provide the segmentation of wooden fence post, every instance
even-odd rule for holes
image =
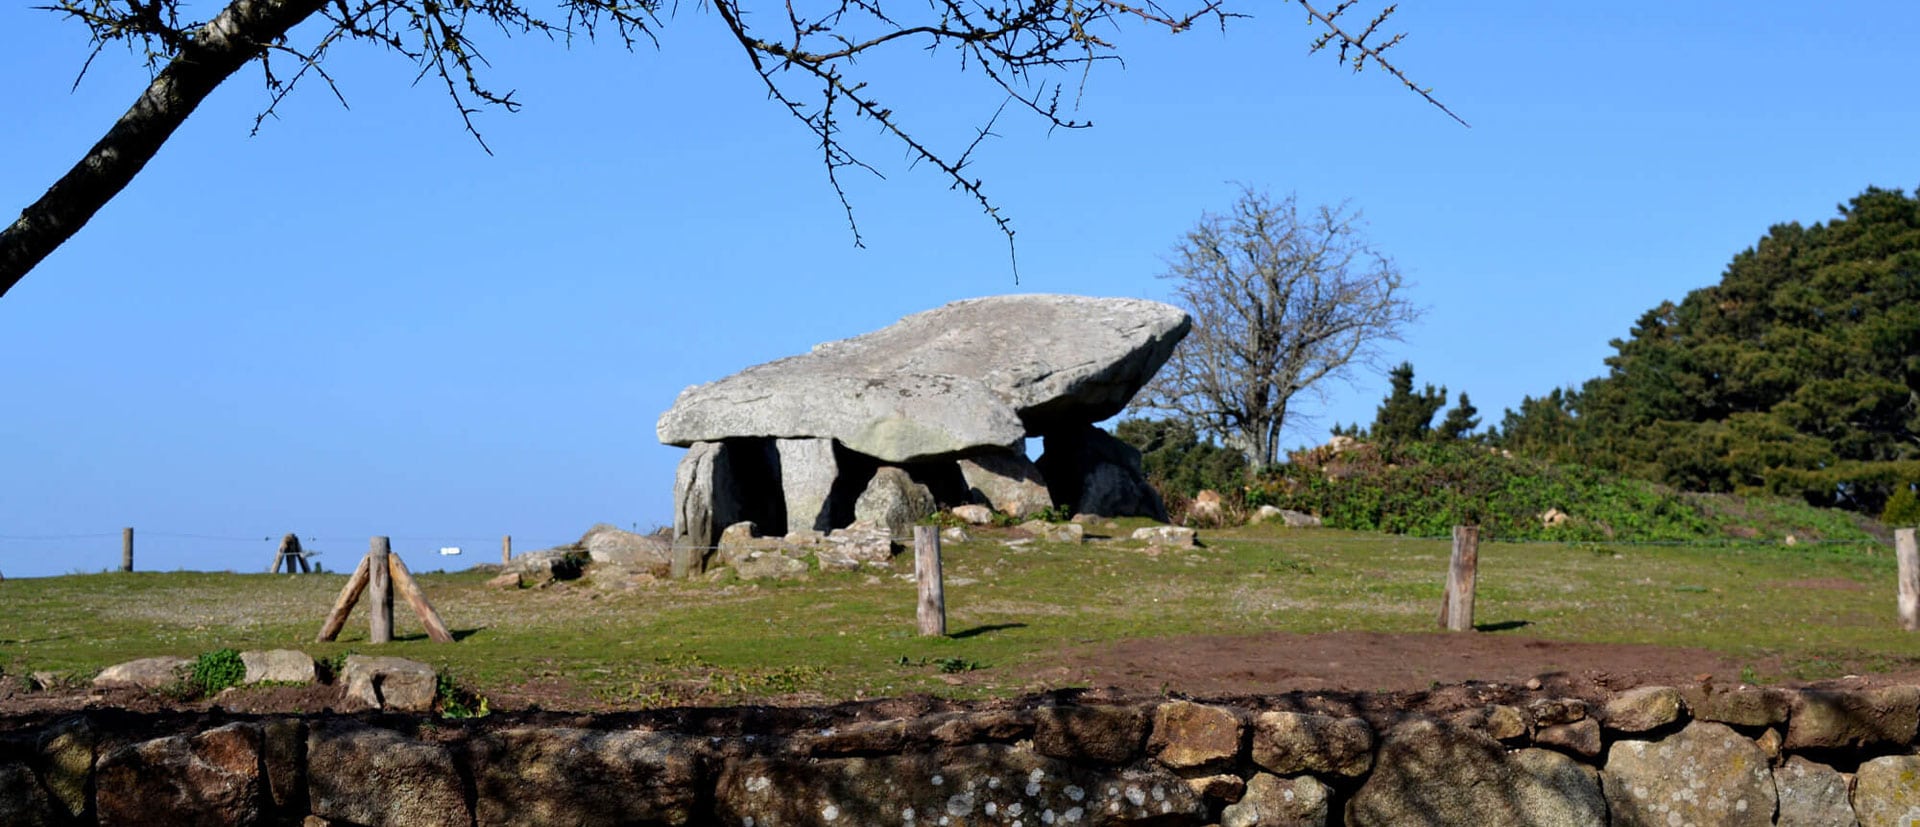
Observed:
[[[324,642],[334,640],[342,629],[353,607],[358,601],[370,578],[370,566],[371,554],[361,560],[341,592],[314,642]]]
[[[512,543],[510,535],[503,535],[501,545],[501,560],[503,566],[511,564],[511,549]]]
[[[451,644],[454,639],[425,595],[413,578],[399,555],[389,554],[390,575],[395,588],[409,604],[425,628],[431,641]]]
[[[1909,631],[1920,629],[1920,549],[1916,543],[1916,531],[1913,527],[1895,530],[1898,588],[1898,613],[1902,628]]]
[[[134,541],[134,529],[130,527],[124,527],[122,535],[122,555],[120,571],[125,572],[133,572]]]
[[[389,537],[378,536],[371,539],[368,561],[370,604],[370,643],[386,643],[392,640],[393,607],[390,563],[391,549]]]
[[[1449,567],[1440,614],[1440,625],[1451,631],[1472,631],[1477,571],[1478,526],[1467,525],[1453,527]]]
[[[946,632],[946,621],[939,530],[938,526],[914,526],[915,571],[918,588],[917,617],[919,634],[923,636],[944,636]]]

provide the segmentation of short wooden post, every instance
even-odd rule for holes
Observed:
[[[511,562],[511,549],[512,543],[510,535],[503,535],[501,545],[501,555],[502,565],[509,565]]]
[[[124,527],[122,535],[122,557],[120,571],[125,572],[133,572],[134,541],[134,529],[130,527]]]
[[[392,641],[393,607],[390,560],[391,550],[389,538],[384,536],[372,537],[370,550],[367,558],[369,575],[368,583],[370,595],[370,643],[384,643]]]
[[[1451,631],[1472,631],[1477,572],[1478,526],[1454,526],[1449,567],[1440,615],[1440,625]]]
[[[341,592],[314,641],[325,642],[334,640],[342,629],[352,610],[370,580],[370,555],[361,560]]]
[[[1920,548],[1916,544],[1916,531],[1913,527],[1895,530],[1898,588],[1898,612],[1902,628],[1909,631],[1920,629]]]
[[[946,621],[939,530],[938,526],[914,526],[915,573],[918,587],[917,617],[919,634],[923,636],[944,636],[946,632]]]
[[[399,555],[389,554],[390,573],[394,587],[409,604],[425,628],[430,639],[436,642],[450,643],[455,642],[439,616],[413,578]]]

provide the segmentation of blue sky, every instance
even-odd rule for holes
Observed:
[[[492,157],[467,138],[443,97],[402,59],[364,47],[340,48],[329,66],[352,108],[310,84],[249,138],[264,97],[256,71],[239,74],[190,120],[130,188],[0,302],[0,573],[17,578],[114,567],[122,525],[139,529],[139,568],[264,569],[279,534],[299,531],[337,569],[384,533],[421,568],[437,546],[463,545],[471,562],[493,559],[502,533],[523,550],[572,540],[597,520],[648,528],[668,521],[676,449],[656,444],[653,422],[682,388],[956,299],[1017,291],[1164,298],[1163,256],[1204,211],[1226,209],[1241,183],[1362,209],[1373,241],[1407,272],[1426,315],[1388,355],[1414,362],[1419,380],[1468,391],[1490,422],[1523,397],[1596,375],[1614,339],[1649,307],[1716,280],[1728,260],[1776,223],[1821,221],[1868,184],[1912,190],[1920,181],[1911,47],[1920,5],[1902,2],[1601,4],[1415,1],[1393,18],[1410,37],[1393,53],[1404,68],[1473,125],[1464,129],[1377,71],[1356,75],[1305,49],[1312,34],[1291,8],[1170,38],[1138,26],[1117,36],[1128,61],[1095,69],[1079,106],[1094,129],[1058,132],[1011,111],[977,153],[976,172],[1017,228],[1020,282],[1015,285],[1003,238],[969,201],[860,126],[854,144],[888,176],[848,179],[867,248],[855,249],[810,137],[769,101],[712,14],[685,3],[652,49],[489,42],[496,86],[514,89],[526,110],[480,116]],[[25,207],[97,138],[146,82],[135,58],[109,50],[73,90],[86,47],[81,30],[25,3],[0,7],[0,204]],[[870,63],[905,121],[942,146],[960,147],[1001,101],[970,75],[916,52]],[[1287,442],[1319,443],[1334,422],[1370,419],[1386,382],[1366,372],[1309,405]]]

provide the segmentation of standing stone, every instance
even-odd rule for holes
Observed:
[[[1047,486],[1038,469],[1027,457],[1013,450],[986,453],[960,459],[958,465],[965,483],[974,497],[987,503],[996,510],[1018,520],[1051,508],[1054,504]]]
[[[222,827],[220,826],[263,824],[260,733],[254,725],[235,723],[190,736],[178,735],[136,743],[111,752],[101,758],[96,771],[98,820],[104,824],[149,824],[156,815],[164,813],[166,825]]]
[[[936,505],[933,495],[927,487],[914,481],[905,470],[894,467],[880,468],[855,502],[854,513],[857,521],[866,521],[885,526],[893,538],[911,537],[912,528],[917,522],[935,513]]]
[[[1383,740],[1374,769],[1348,804],[1347,823],[1356,827],[1471,824],[1486,827],[1531,827],[1535,825],[1608,825],[1608,816],[1597,776],[1563,755],[1543,750],[1521,750],[1509,755],[1499,743],[1480,731],[1449,726],[1428,719],[1416,719],[1393,728]]]
[[[1791,756],[1784,765],[1772,769],[1779,802],[1779,809],[1776,824],[1780,827],[1859,827],[1849,799],[1848,786],[1844,777],[1832,767],[1810,761],[1800,756]]]
[[[676,472],[672,576],[682,578],[702,572],[709,549],[717,543],[721,530],[741,519],[743,513],[735,487],[728,446],[719,442],[703,442],[693,445],[682,459]]]
[[[320,817],[370,827],[470,827],[473,823],[459,773],[447,748],[406,738],[396,732],[345,721],[315,722],[307,737],[308,791],[312,812]]]
[[[1263,772],[1257,774],[1247,783],[1245,792],[1238,802],[1226,807],[1221,814],[1220,827],[1325,827],[1329,811],[1330,788],[1310,775],[1287,779]]]
[[[775,444],[779,459],[780,479],[787,518],[786,532],[806,530],[831,531],[831,493],[839,470],[832,439],[777,439]]]
[[[1725,725],[1698,721],[1659,741],[1617,740],[1607,752],[1603,784],[1613,823],[1619,827],[1661,827],[1677,823],[1713,824],[1736,827],[1772,825],[1778,797],[1766,756],[1757,745]]]
[[[1897,755],[1877,758],[1862,763],[1857,771],[1852,799],[1854,810],[1862,827],[1908,827],[1920,818],[1920,783],[1914,783],[1920,776],[1920,756]]]
[[[1093,425],[1082,425],[1045,434],[1043,443],[1045,450],[1037,464],[1048,485],[1054,502],[1071,504],[1075,513],[1107,517],[1142,516],[1165,522],[1168,516],[1157,492],[1145,478],[1138,450]]]

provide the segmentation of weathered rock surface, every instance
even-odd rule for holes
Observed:
[[[1184,311],[1144,300],[1030,295],[993,297],[956,302],[909,317],[874,333],[816,346],[812,352],[755,366],[713,383],[688,388],[659,419],[656,432],[662,443],[677,445],[739,437],[832,438],[851,450],[889,462],[906,462],[1013,444],[1027,435],[1096,422],[1116,414],[1164,362],[1191,325]]]
[[[1132,540],[1153,545],[1181,548],[1194,548],[1197,544],[1198,533],[1192,528],[1167,525],[1169,526],[1152,526],[1135,529],[1131,535]]]
[[[1781,827],[1858,827],[1849,798],[1847,780],[1834,768],[1793,755],[1783,765],[1773,768],[1772,773],[1778,797],[1778,812],[1775,824]]]
[[[248,684],[267,682],[310,684],[317,680],[315,662],[311,656],[296,650],[277,649],[264,651],[244,651],[239,654],[246,670],[241,683]]]
[[[1509,754],[1498,742],[1477,731],[1451,727],[1430,720],[1418,719],[1397,726],[1384,737],[1374,770],[1349,802],[1346,822],[1354,827],[1470,824],[1488,827],[1530,827],[1534,825],[1608,825],[1606,803],[1596,774],[1559,753],[1531,748]]]
[[[1071,504],[1076,513],[1103,517],[1144,516],[1163,522],[1168,520],[1164,504],[1144,475],[1138,450],[1096,427],[1085,425],[1044,434],[1044,451],[1037,464],[1049,487],[1054,502]]]
[[[972,496],[989,504],[994,509],[1018,520],[1051,508],[1054,504],[1047,486],[1038,469],[1025,455],[1011,450],[1001,450],[961,458],[958,463],[963,480]]]
[[[131,686],[152,691],[178,683],[181,679],[185,669],[191,665],[192,659],[180,657],[166,656],[140,659],[110,666],[93,679],[93,685],[101,688]]]
[[[1085,525],[1078,523],[1053,523],[1037,520],[1030,520],[1017,526],[1018,529],[1041,541],[1055,543],[1078,544],[1085,541]]]
[[[1854,811],[1861,827],[1909,827],[1920,818],[1920,756],[1898,755],[1876,758],[1862,763],[1857,770],[1852,800]]]
[[[833,528],[831,503],[834,484],[840,472],[832,439],[780,439],[775,442],[779,463],[779,471],[788,531],[803,530],[829,531]]]
[[[953,507],[950,511],[954,516],[969,524],[978,526],[991,524],[994,519],[994,511],[988,506],[977,504],[968,504]]]
[[[1732,827],[1771,825],[1778,798],[1766,757],[1754,743],[1723,724],[1695,721],[1677,733],[1657,741],[1623,740],[1614,742],[1607,754],[1603,784],[1613,824],[1622,827],[1660,827],[1680,823],[1712,824]]]
[[[1226,768],[1238,758],[1245,725],[1238,713],[1229,708],[1199,704],[1186,701],[1170,701],[1156,706],[1148,748],[1161,763],[1177,770],[1195,769],[1206,770]]]
[[[733,464],[734,450],[724,443],[715,441],[692,445],[677,467],[674,493],[673,558],[671,575],[683,577],[700,572],[711,547],[716,545],[722,531],[729,526],[746,519]]]
[[[364,726],[347,721],[315,722],[307,740],[308,790],[311,811],[320,817],[367,827],[469,827],[473,822],[452,757],[445,747],[413,740],[390,730]]]
[[[502,573],[518,575],[522,584],[539,585],[559,580],[570,580],[579,578],[584,570],[584,555],[569,548],[556,548],[529,552],[514,556]]]
[[[1118,764],[1130,761],[1139,753],[1147,737],[1150,720],[1144,708],[1130,706],[1072,705],[1068,706],[1043,706],[1034,710],[1034,749],[1042,755],[1101,763]]]
[[[1268,771],[1282,775],[1310,772],[1355,776],[1365,773],[1372,763],[1373,731],[1363,720],[1356,718],[1339,718],[1309,713],[1270,711],[1254,716],[1251,744],[1253,762]]]
[[[1860,691],[1806,689],[1795,693],[1783,747],[1790,750],[1910,744],[1914,739],[1920,720],[1920,686],[1890,686]]]
[[[804,759],[755,758],[728,762],[717,785],[715,807],[721,823],[810,827],[842,827],[846,825],[916,824],[955,827],[1000,827],[1017,822],[1028,825],[1141,825],[1195,823],[1206,815],[1205,803],[1184,782],[1161,769],[1094,770],[1013,747],[992,744],[943,749],[939,753],[868,758]]]
[[[694,823],[699,786],[706,760],[699,740],[680,735],[625,731],[610,732],[563,728],[517,728],[489,734],[478,740],[472,750],[477,822],[481,827],[531,825],[685,825]]]
[[[1220,820],[1220,827],[1325,827],[1329,811],[1330,787],[1309,775],[1285,779],[1266,773],[1258,773],[1245,785],[1245,791],[1237,802],[1224,808]]]
[[[731,566],[740,580],[783,580],[804,578],[810,568],[804,561],[775,550],[756,550],[747,552],[731,560]]]
[[[1678,720],[1685,707],[1679,691],[1671,687],[1647,686],[1627,690],[1609,700],[1604,709],[1605,727],[1610,730],[1629,733],[1645,732],[1665,726]]]
[[[163,813],[166,824],[219,826],[263,824],[260,734],[255,726],[235,723],[189,736],[178,735],[150,740],[119,748],[102,756],[96,770],[96,809],[102,824],[147,824]]]
[[[854,513],[856,522],[867,522],[886,527],[892,537],[910,537],[914,525],[919,521],[932,515],[937,509],[934,497],[926,486],[913,480],[906,470],[894,467],[881,467],[855,502]]]
[[[424,713],[432,708],[437,688],[437,677],[433,668],[426,664],[401,658],[348,655],[342,670],[346,706],[353,707]]]
[[[851,570],[866,566],[886,566],[892,558],[895,550],[892,536],[886,527],[871,523],[857,522],[852,525],[829,533],[814,550],[822,568],[828,570]]]
[[[643,572],[663,577],[667,575],[671,557],[671,546],[669,541],[657,536],[636,534],[605,523],[593,525],[580,539],[577,544],[595,565],[619,567]]]

